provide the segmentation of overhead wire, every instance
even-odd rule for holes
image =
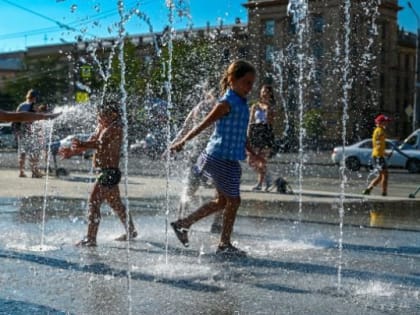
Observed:
[[[80,29],[75,28],[79,27],[86,25],[91,24],[110,17],[119,14],[117,8],[107,10],[94,15],[90,17],[83,21],[77,20],[66,24],[58,21],[49,17],[27,8],[21,6],[9,0],[0,0],[20,9],[24,10],[30,13],[43,18],[50,21],[58,26],[32,30],[13,33],[0,35],[0,40],[10,39],[24,37],[32,36],[44,33],[54,33],[64,29],[65,30],[80,33]],[[135,4],[139,5],[139,1],[132,1],[126,7],[131,7],[135,5]],[[143,1],[142,5],[146,5],[152,3],[152,0],[147,1]],[[98,37],[94,34],[84,33],[93,37]]]

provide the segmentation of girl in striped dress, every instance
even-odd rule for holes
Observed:
[[[240,205],[240,187],[241,169],[239,161],[246,159],[246,150],[251,156],[255,155],[247,141],[247,131],[249,119],[249,109],[246,98],[253,86],[256,75],[255,68],[249,62],[238,60],[229,65],[220,83],[223,96],[208,115],[204,118],[202,122],[185,135],[181,140],[171,145],[171,151],[181,151],[185,143],[195,137],[208,127],[214,123],[214,130],[204,151],[198,159],[197,165],[200,172],[211,179],[216,188],[216,195],[215,199],[204,204],[188,216],[171,223],[177,237],[184,246],[189,246],[188,233],[190,226],[201,219],[219,211],[223,211],[223,219],[221,237],[216,253],[223,255],[245,255],[245,252],[238,249],[231,244],[231,235],[237,211]]]

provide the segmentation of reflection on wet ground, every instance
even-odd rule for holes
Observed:
[[[328,224],[336,225],[340,223],[336,204],[326,203],[322,207],[314,207],[299,214],[293,207],[283,207],[281,202],[277,202],[250,200],[244,200],[241,205],[239,216],[251,217],[275,220],[281,220],[293,222]],[[403,209],[395,209],[395,204],[377,209],[373,206],[367,207],[357,207],[357,204],[353,204],[345,209],[344,224],[359,227],[366,227],[420,231],[420,217],[416,208]],[[19,199],[5,199],[1,201],[0,215],[4,213],[16,213],[16,219],[23,223],[27,222],[39,223],[42,219],[44,197],[27,197]],[[71,199],[65,198],[49,197],[46,202],[46,219],[59,218],[83,219],[87,210],[87,200],[75,198]],[[155,198],[137,199],[130,199],[130,212],[137,214],[157,215],[166,213],[166,200]],[[102,211],[104,215],[112,214],[112,210],[104,204]],[[172,197],[169,201],[169,205],[177,205],[177,199]],[[175,213],[176,208],[168,210]],[[196,201],[197,206],[201,201]]]

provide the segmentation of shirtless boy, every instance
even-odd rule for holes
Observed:
[[[93,135],[86,141],[81,141],[78,139],[73,139],[71,148],[64,148],[60,149],[59,154],[64,158],[68,158],[74,155],[80,154],[86,150],[95,148],[96,152],[93,158],[94,167],[100,170],[89,199],[88,229],[87,236],[77,243],[76,246],[96,246],[96,241],[99,224],[101,219],[100,208],[102,203],[106,201],[118,216],[123,225],[126,230],[126,233],[117,238],[118,241],[125,241],[134,238],[138,235],[130,215],[127,228],[127,214],[126,209],[121,200],[119,185],[121,174],[119,167],[120,157],[120,152],[123,136],[120,108],[116,102],[106,101],[98,113],[98,125]]]

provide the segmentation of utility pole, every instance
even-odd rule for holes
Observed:
[[[416,11],[414,9],[410,1],[408,1],[408,6],[411,10],[415,16],[417,21],[417,30],[416,41],[415,64],[414,88],[413,105],[413,110],[412,127],[412,131],[415,131],[418,125],[418,121],[420,114],[419,115],[420,109],[419,102],[418,89],[420,85],[418,82],[419,75],[418,72],[419,68],[418,64],[419,60],[419,49],[420,27],[420,18]]]

